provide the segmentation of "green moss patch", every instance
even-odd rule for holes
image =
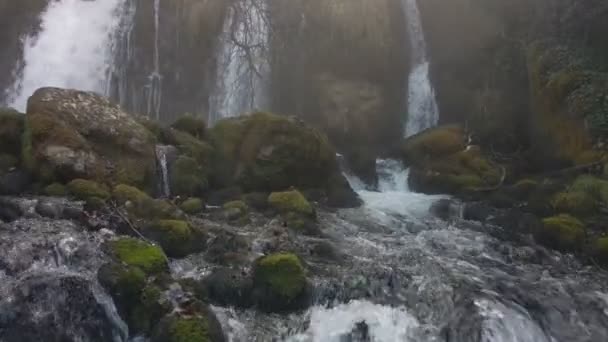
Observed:
[[[175,162],[172,167],[170,178],[170,183],[173,193],[177,195],[192,196],[201,194],[208,186],[208,181],[205,175],[205,172],[202,165],[193,158],[183,155],[182,154]]]
[[[585,229],[583,223],[577,219],[567,214],[560,214],[560,215],[544,219],[542,226],[535,234],[535,238],[537,242],[552,248],[564,251],[577,251],[581,246],[585,236]]]
[[[120,261],[130,266],[138,267],[147,274],[156,274],[168,270],[167,259],[161,248],[157,246],[152,245],[140,240],[132,238],[121,238],[110,242],[109,243],[109,247],[112,254]]]
[[[192,215],[198,214],[204,210],[204,204],[202,200],[198,198],[188,198],[183,202],[179,205],[180,209],[186,213]]]
[[[188,222],[177,220],[157,220],[145,228],[145,235],[160,243],[167,255],[171,257],[184,257],[192,253],[204,250],[205,246],[205,234],[201,231],[192,227]]]
[[[290,190],[292,191],[278,192],[272,193],[268,198],[268,202],[270,206],[281,213],[287,213],[291,212],[299,214],[311,216],[314,214],[314,210],[312,206],[300,192],[296,190]]]
[[[90,198],[97,198],[105,200],[110,198],[110,194],[108,190],[105,186],[93,181],[82,179],[76,179],[68,183],[67,187],[71,195],[77,198],[82,200],[86,200]]]
[[[271,311],[282,311],[293,307],[301,298],[306,293],[307,282],[304,268],[300,260],[296,255],[289,253],[279,253],[270,255],[262,258],[257,261],[254,267],[253,279],[254,283],[254,294],[259,306],[263,309]]]
[[[43,189],[44,194],[48,196],[59,197],[67,196],[69,192],[66,186],[62,184],[58,183],[54,183],[47,186]]]
[[[194,116],[190,114],[186,114],[178,118],[171,126],[173,128],[180,131],[188,133],[194,137],[198,139],[204,139],[206,136],[207,126],[206,122],[202,119]]]

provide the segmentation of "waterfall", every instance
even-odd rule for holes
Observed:
[[[148,77],[148,83],[145,87],[147,92],[147,113],[149,117],[153,116],[156,120],[160,120],[160,110],[162,94],[162,75],[160,71],[159,33],[160,19],[160,0],[154,0],[154,40],[153,63],[153,69],[151,73]]]
[[[405,131],[405,136],[408,137],[436,125],[439,118],[439,114],[434,91],[429,76],[429,63],[426,51],[426,44],[422,27],[420,15],[416,0],[402,0],[403,9],[404,9],[408,25],[408,32],[412,54],[412,66],[409,77],[408,84],[408,116]]]
[[[156,147],[156,155],[158,167],[159,179],[159,188],[163,197],[170,197],[171,195],[169,179],[168,162],[168,156],[176,149],[172,146],[158,145]]]
[[[216,86],[210,97],[210,114],[209,121],[211,125],[220,119],[239,115],[252,110],[267,108],[268,104],[267,86],[270,68],[267,55],[269,40],[269,28],[266,5],[265,1],[241,0],[230,7],[223,29],[220,46],[217,57]]]
[[[95,1],[73,0],[50,1],[48,7],[41,16],[41,31],[36,35],[30,35],[24,39],[23,70],[15,82],[8,90],[8,105],[24,112],[29,97],[36,89],[46,86],[69,88],[103,93],[106,89],[108,75],[113,59],[113,42],[114,34],[121,24],[121,7],[127,0],[99,0]]]

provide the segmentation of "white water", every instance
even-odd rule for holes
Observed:
[[[266,109],[268,103],[267,91],[269,72],[269,64],[267,52],[269,41],[269,29],[266,14],[266,3],[249,0],[241,0],[230,7],[224,26],[217,61],[216,86],[210,99],[210,125],[223,118],[238,116],[254,110]]]
[[[157,120],[160,120],[160,110],[162,94],[162,75],[160,69],[159,33],[160,25],[160,0],[154,0],[154,40],[153,63],[153,69],[148,78],[148,84],[145,86],[147,99],[147,113],[149,117],[153,117]]]
[[[416,0],[402,0],[402,4],[408,23],[408,32],[412,54],[412,68],[410,72],[408,84],[408,118],[405,130],[405,136],[409,137],[436,125],[439,119],[439,113],[434,91],[429,76],[429,63],[426,51],[426,44],[419,11]]]
[[[355,300],[347,304],[340,305],[329,309],[322,307],[315,307],[311,309],[310,320],[310,327],[306,332],[287,339],[287,342],[339,342],[346,341],[345,337],[351,333],[359,323],[366,322],[368,329],[368,333],[372,340],[379,342],[408,341],[417,341],[416,334],[419,325],[416,319],[403,308],[393,308],[376,304],[366,301]]]
[[[77,89],[104,93],[112,59],[113,37],[121,22],[120,8],[127,0],[98,0],[94,1],[74,0],[51,1],[41,18],[41,32],[35,36],[29,36],[24,39],[24,68],[14,85],[8,91],[8,105],[24,112],[29,97],[38,88],[48,86]]]
[[[160,168],[160,182],[161,182],[160,186],[163,196],[167,198],[171,197],[171,192],[169,180],[167,155],[170,148],[172,148],[171,146],[157,145],[156,148],[156,154],[157,162]]]

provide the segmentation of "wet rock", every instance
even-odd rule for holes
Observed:
[[[212,262],[226,265],[227,264],[243,263],[247,258],[247,254],[250,249],[248,239],[238,234],[225,230],[220,232],[214,237],[209,242],[208,248],[205,254],[206,259]]]
[[[112,341],[115,335],[126,339],[126,334],[117,324],[115,319],[99,299],[100,295],[92,282],[82,277],[57,273],[50,273],[26,277],[13,286],[9,294],[11,301],[0,300],[0,340],[8,342],[67,341],[84,341],[99,342]]]
[[[207,200],[210,205],[217,206],[221,206],[226,203],[231,201],[240,200],[242,195],[242,191],[240,187],[228,187],[222,189],[211,192],[207,197]]]
[[[63,217],[64,208],[62,204],[56,202],[44,200],[39,200],[36,206],[36,212],[43,217],[45,217],[53,219],[57,219]]]
[[[448,220],[450,217],[451,212],[450,209],[452,202],[450,199],[440,199],[432,204],[429,210],[431,212],[430,213],[443,220]]]
[[[227,268],[219,268],[201,281],[201,289],[209,300],[215,304],[223,306],[233,306],[241,308],[245,308],[249,307],[253,304],[251,295],[252,287],[252,282],[250,278],[240,270]]]
[[[185,315],[173,314],[164,318],[157,326],[151,340],[153,342],[183,342],[187,341],[198,342],[223,342],[226,340],[221,328],[221,326],[214,313],[207,307],[199,303],[194,303],[192,307],[186,308],[187,313]]]
[[[187,222],[178,220],[159,220],[153,222],[145,227],[142,232],[147,237],[158,242],[168,256],[173,257],[184,257],[190,254],[203,251],[206,247],[207,234],[199,227],[193,226]]]
[[[307,307],[310,301],[310,291],[304,268],[300,260],[296,255],[288,253],[279,253],[266,256],[257,260],[254,266],[253,273],[253,293],[252,297],[256,306],[262,310],[270,312],[281,312],[298,310]]]
[[[24,147],[24,164],[42,180],[52,181],[56,180],[65,181],[76,178],[82,178],[97,181],[101,183],[122,183],[140,186],[148,186],[148,180],[154,179],[155,166],[154,137],[146,128],[138,123],[129,115],[103,97],[93,93],[54,88],[41,88],[34,93],[28,102]]]
[[[491,216],[496,214],[496,209],[487,204],[483,202],[474,202],[472,203],[466,203],[464,206],[463,215],[463,219],[467,220],[478,221],[483,222]]]
[[[264,211],[269,209],[268,200],[269,193],[261,192],[256,192],[252,193],[249,193],[242,196],[244,202],[250,207],[256,210],[260,211]]]
[[[28,189],[32,182],[32,179],[27,171],[19,170],[19,169],[15,169],[8,172],[3,175],[0,175],[0,195],[18,195],[24,193]]]
[[[0,198],[0,220],[7,222],[11,222],[16,220],[24,214],[23,210],[19,204],[12,201],[7,198]]]

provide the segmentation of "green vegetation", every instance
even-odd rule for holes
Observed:
[[[436,158],[453,154],[460,151],[464,150],[465,146],[464,132],[462,128],[458,126],[444,126],[425,131],[406,140],[402,146],[402,153],[403,159],[408,165],[411,164],[419,163],[429,158]]]
[[[206,318],[201,316],[186,317],[170,316],[164,323],[160,332],[151,340],[154,342],[213,342],[209,329],[209,326]]]
[[[69,192],[66,186],[62,184],[58,183],[52,183],[44,188],[43,193],[48,196],[59,197],[67,196]]]
[[[148,236],[159,243],[168,256],[173,257],[184,257],[195,252],[201,251],[205,248],[204,239],[204,234],[200,231],[184,221],[176,220],[158,220],[146,227],[144,234]]]
[[[181,156],[174,162],[170,178],[171,190],[177,195],[194,196],[202,193],[208,186],[208,182],[201,164],[200,164],[193,158],[186,156]]]
[[[206,136],[207,126],[206,122],[202,119],[190,114],[185,114],[177,119],[172,125],[171,127],[177,130],[188,133],[194,137],[198,139],[204,139]]]
[[[134,204],[138,204],[151,199],[149,195],[135,187],[123,184],[118,184],[120,185],[115,186],[112,192],[112,197],[116,200],[118,204],[123,205],[128,201]]]
[[[299,191],[295,190],[289,191],[272,193],[268,198],[268,202],[270,206],[281,213],[295,213],[310,216],[314,215],[314,210],[310,203],[306,199]]]
[[[79,199],[83,200],[87,200],[91,198],[96,198],[106,200],[110,198],[110,194],[106,187],[96,182],[88,180],[82,179],[76,179],[68,183],[67,187],[71,195]]]
[[[258,260],[254,267],[254,290],[259,296],[258,303],[261,307],[271,311],[281,311],[287,309],[297,301],[305,292],[307,286],[307,282],[304,268],[300,260],[296,255],[289,253],[279,253],[266,256]]]
[[[585,235],[585,229],[583,223],[577,219],[567,214],[560,214],[560,215],[544,219],[542,226],[535,234],[536,241],[549,247],[564,251],[575,251],[581,248]]]
[[[180,209],[186,213],[192,215],[198,214],[199,213],[203,211],[204,207],[203,201],[201,199],[197,198],[188,198],[183,202],[179,205]]]
[[[119,260],[127,265],[137,267],[147,274],[156,274],[168,270],[167,259],[161,248],[133,238],[120,238],[109,243],[109,247],[112,254]]]

